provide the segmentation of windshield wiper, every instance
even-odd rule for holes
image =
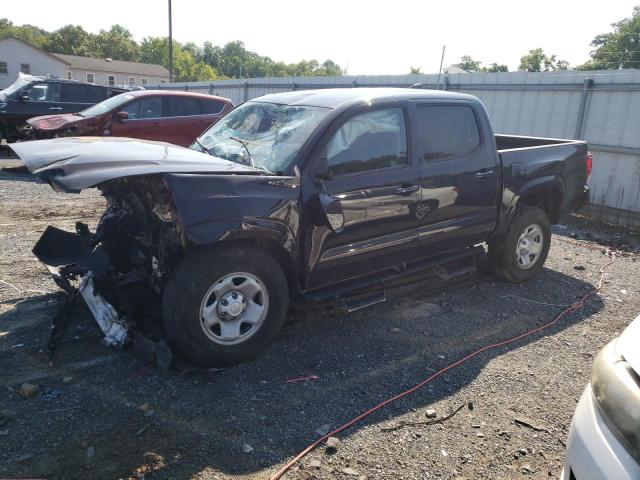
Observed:
[[[200,138],[196,138],[195,141],[203,151],[209,154],[209,150],[205,147],[199,139]]]
[[[229,136],[229,139],[236,141],[242,145],[247,153],[250,164],[250,166],[256,168],[256,167],[254,163],[250,152],[247,145],[248,142],[242,139],[233,136]]]

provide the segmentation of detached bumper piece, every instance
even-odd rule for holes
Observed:
[[[93,274],[90,270],[82,279],[79,287],[79,291],[92,314],[105,335],[103,342],[108,346],[122,347],[128,339],[127,327],[120,318],[115,308],[102,297],[95,289],[93,278]]]
[[[65,327],[64,321],[68,318],[78,296],[82,297],[105,335],[104,341],[106,345],[120,347],[126,343],[129,337],[127,324],[117,311],[96,288],[96,277],[108,273],[108,258],[105,252],[92,242],[92,235],[84,224],[76,224],[76,233],[68,232],[49,226],[34,247],[33,252],[49,271],[57,285],[69,295],[61,308],[52,320],[51,336],[49,340],[49,358],[52,359],[56,343]],[[79,279],[80,283],[77,289],[72,282]]]

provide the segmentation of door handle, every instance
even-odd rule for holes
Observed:
[[[475,177],[481,180],[486,179],[495,175],[495,172],[492,170],[489,170],[485,171],[479,172],[475,174]]]
[[[394,193],[400,195],[406,195],[417,192],[420,188],[419,185],[412,184],[410,185],[404,185],[395,189]]]
[[[55,111],[59,111],[62,110],[62,107],[49,107],[49,110]]]

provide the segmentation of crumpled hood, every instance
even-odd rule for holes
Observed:
[[[36,117],[27,120],[27,123],[36,129],[43,130],[55,130],[65,126],[69,126],[83,119],[83,117],[72,114],[58,114],[56,115],[48,115]]]
[[[253,174],[264,175],[264,171],[229,161],[193,150],[167,143],[115,137],[66,137],[55,139],[12,143],[11,147],[34,175],[47,181],[57,190],[76,193],[112,179],[130,176],[167,173]]]
[[[640,375],[640,315],[634,319],[617,339],[616,348],[616,352],[623,356],[637,374]]]

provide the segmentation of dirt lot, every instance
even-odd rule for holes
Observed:
[[[599,243],[570,237],[575,228],[557,228],[547,267],[539,278],[523,286],[502,283],[485,274],[474,274],[446,283],[427,276],[409,279],[389,290],[387,303],[347,315],[339,304],[308,312],[292,312],[289,323],[273,346],[259,360],[222,371],[154,371],[130,350],[110,350],[100,344],[101,334],[86,308],[79,308],[58,349],[54,366],[49,368],[43,349],[49,333],[49,320],[61,297],[44,269],[29,252],[42,231],[50,223],[70,230],[76,220],[95,222],[104,205],[94,191],[79,195],[62,195],[24,175],[0,172],[0,281],[0,312],[0,477],[266,479],[325,430],[336,427],[380,401],[415,384],[436,370],[484,344],[496,342],[550,321],[561,309],[594,288],[600,266],[609,260]],[[284,477],[294,479],[327,478],[558,478],[572,413],[589,376],[593,355],[640,312],[637,253],[624,253],[608,270],[604,290],[580,311],[569,315],[552,329],[503,348],[484,353],[408,397],[376,413],[339,435],[341,442],[333,454],[321,446]],[[384,430],[402,422],[425,421],[428,408],[443,417],[465,402],[473,403],[442,424]],[[25,400],[17,393],[24,382],[40,385],[40,393]],[[310,374],[318,376],[316,381],[286,383],[288,379]],[[528,417],[540,431],[515,423],[515,417]]]

